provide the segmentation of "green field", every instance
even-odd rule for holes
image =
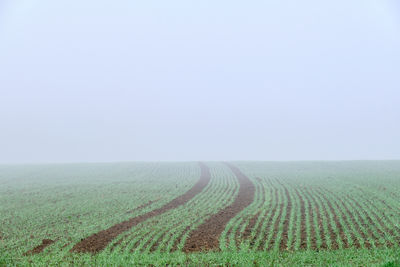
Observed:
[[[154,265],[207,265],[262,266],[277,265],[392,266],[400,266],[400,161],[345,161],[341,162],[233,162],[229,164],[221,162],[205,162],[203,166],[197,162],[177,163],[121,163],[22,165],[0,165],[0,265],[18,266],[33,265],[95,265],[99,266]]]

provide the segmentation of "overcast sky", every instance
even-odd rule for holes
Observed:
[[[16,0],[0,0],[0,163],[47,162],[179,160],[333,160],[358,159],[400,159],[400,5],[398,0],[272,1],[242,1],[222,0],[182,1]]]

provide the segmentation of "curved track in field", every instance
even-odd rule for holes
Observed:
[[[54,240],[48,239],[43,239],[41,244],[37,246],[31,250],[30,250],[23,254],[26,256],[26,255],[30,255],[37,254],[43,252],[44,249],[55,242]]]
[[[129,230],[134,226],[150,218],[164,213],[170,210],[180,206],[186,203],[192,199],[205,188],[208,184],[211,178],[210,170],[205,164],[199,163],[201,170],[201,175],[199,181],[188,191],[184,194],[174,199],[163,206],[159,208],[117,224],[107,229],[94,234],[84,239],[75,245],[71,250],[71,252],[86,253],[97,253],[104,249],[112,240],[122,233]]]
[[[255,193],[255,187],[251,180],[241,172],[238,168],[231,164],[226,163],[228,166],[238,179],[240,187],[236,198],[232,204],[221,210],[218,213],[214,214],[206,220],[197,228],[190,233],[184,245],[183,250],[185,252],[191,252],[213,250],[219,249],[219,238],[229,221],[245,208],[253,202]]]

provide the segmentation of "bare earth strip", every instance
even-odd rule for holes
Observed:
[[[48,246],[54,243],[56,241],[49,239],[43,239],[41,244],[37,246],[31,250],[26,252],[24,255],[31,255],[40,253]]]
[[[219,250],[219,238],[229,221],[245,208],[253,202],[255,193],[255,187],[251,180],[246,176],[236,167],[231,164],[227,163],[228,166],[236,176],[239,182],[240,187],[236,198],[232,204],[221,210],[216,214],[213,215],[206,220],[200,226],[190,233],[184,245],[183,252],[191,252],[213,250]]]
[[[130,219],[115,225],[107,229],[94,234],[84,239],[75,245],[71,250],[72,252],[85,253],[91,253],[95,254],[102,250],[115,238],[122,233],[129,230],[134,226],[150,218],[164,213],[170,210],[180,206],[188,202],[204,189],[210,181],[211,177],[210,171],[208,167],[203,163],[199,163],[201,170],[201,175],[199,181],[188,191],[184,194],[174,199],[163,206],[159,208],[139,216]]]

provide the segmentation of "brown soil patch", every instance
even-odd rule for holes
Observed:
[[[204,223],[190,233],[184,245],[183,252],[190,252],[212,250],[219,250],[219,237],[225,228],[227,223],[245,208],[254,201],[255,187],[251,180],[246,176],[236,167],[231,164],[227,163],[228,166],[236,176],[240,184],[238,195],[232,204],[221,210],[204,221]]]
[[[115,225],[107,229],[94,234],[82,240],[74,246],[71,250],[72,252],[85,253],[92,253],[94,254],[102,250],[115,238],[122,233],[129,230],[134,226],[150,218],[164,213],[170,210],[180,206],[188,202],[204,189],[208,184],[211,178],[210,170],[205,164],[199,163],[201,170],[201,175],[199,181],[188,191],[184,194],[174,199],[163,206],[159,208],[139,216],[132,218],[128,220]]]
[[[24,255],[31,255],[40,253],[48,246],[55,242],[54,240],[48,239],[43,239],[41,244],[37,246],[31,250],[27,251]]]

